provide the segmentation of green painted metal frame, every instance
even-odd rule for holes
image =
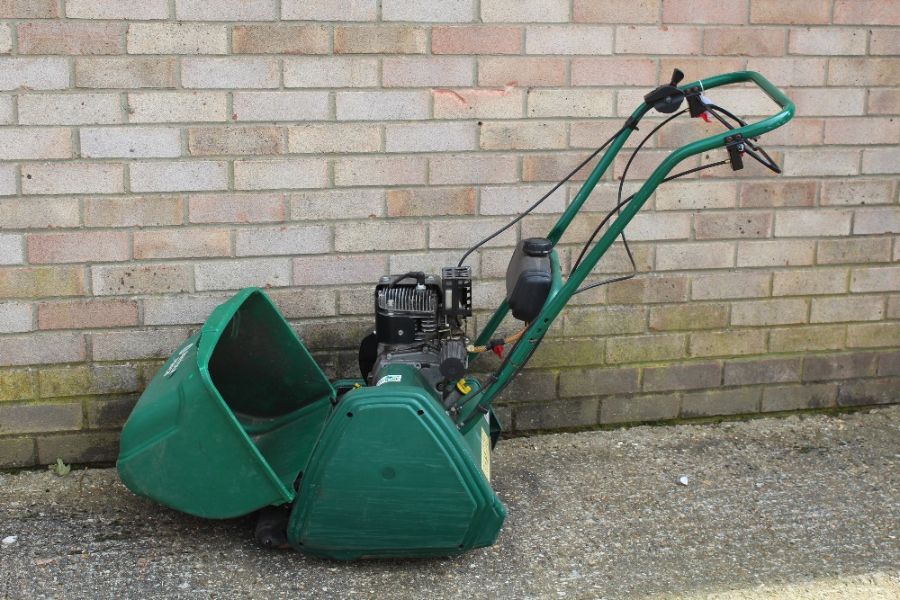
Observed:
[[[558,260],[554,253],[553,288],[540,313],[508,355],[493,379],[477,397],[478,402],[464,403],[457,417],[457,424],[465,435],[479,420],[471,417],[476,413],[483,414],[489,407],[495,397],[527,361],[552,323],[599,261],[651,195],[677,164],[690,157],[709,150],[726,146],[726,137],[740,134],[745,138],[754,138],[784,125],[795,115],[795,104],[780,90],[759,73],[752,71],[740,71],[715,76],[682,86],[680,90],[696,87],[706,90],[726,85],[748,82],[754,83],[782,109],[778,113],[760,121],[696,141],[674,150],[654,171],[594,246],[579,266],[562,283]],[[548,238],[555,246],[574,219],[631,134],[633,129],[626,127],[617,136],[596,165],[572,202],[548,234]],[[476,340],[475,345],[483,345],[490,340],[507,314],[510,307],[504,299]],[[652,108],[643,102],[631,115],[635,126]]]

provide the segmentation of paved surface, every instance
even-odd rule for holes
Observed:
[[[113,470],[77,470],[64,477],[35,472],[0,475],[0,538],[15,535],[18,540],[0,547],[0,598],[230,598],[234,597],[445,598],[786,598],[899,598],[900,589],[900,406],[847,415],[799,417],[710,425],[650,427],[515,439],[500,443],[494,458],[494,485],[510,510],[507,523],[496,546],[451,559],[340,563],[309,558],[290,551],[265,551],[252,542],[252,518],[215,523],[185,516],[132,496],[117,480]]]

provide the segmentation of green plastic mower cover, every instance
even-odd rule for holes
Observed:
[[[295,481],[305,466],[331,410],[337,393],[298,337],[268,297],[259,288],[248,288],[215,309],[199,333],[189,338],[160,369],[140,399],[122,430],[118,470],[124,484],[136,493],[183,512],[207,518],[228,518],[247,514],[267,506],[289,503],[295,498]]]
[[[377,386],[337,384],[343,389],[351,388],[337,401],[337,393],[288,323],[263,291],[251,287],[215,309],[200,333],[188,339],[157,373],[135,407],[122,432],[118,470],[123,483],[134,492],[182,512],[208,518],[228,518],[244,515],[265,507],[292,504],[286,536],[293,547],[307,553],[336,558],[452,555],[494,543],[507,512],[489,484],[491,444],[491,414],[479,420],[478,425],[463,436],[443,409],[435,392],[413,366],[388,365]],[[479,382],[467,380],[475,390]]]
[[[390,365],[379,372],[390,383],[354,389],[342,396],[311,457],[290,516],[287,532],[289,542],[299,551],[343,560],[372,557],[447,556],[490,545],[496,540],[507,512],[489,483],[491,446],[490,415],[480,419],[478,425],[464,437],[446,414],[431,387],[412,365]],[[476,380],[468,380],[474,389]]]

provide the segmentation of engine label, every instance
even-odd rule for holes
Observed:
[[[490,438],[485,429],[481,429],[481,468],[487,480],[490,481],[491,476],[490,469],[490,461],[491,447]]]
[[[382,385],[386,383],[400,383],[402,380],[402,375],[396,374],[390,374],[384,376],[380,378],[376,384],[376,387]]]

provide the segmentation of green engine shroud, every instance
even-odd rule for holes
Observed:
[[[302,485],[289,521],[288,538],[297,549],[338,558],[357,558],[361,556],[420,556],[453,554],[494,543],[505,516],[505,509],[488,483],[491,446],[488,418],[464,437],[428,390],[428,384],[411,365],[390,365],[379,373],[398,380],[375,387],[364,387],[347,392],[327,423],[302,478]]]

